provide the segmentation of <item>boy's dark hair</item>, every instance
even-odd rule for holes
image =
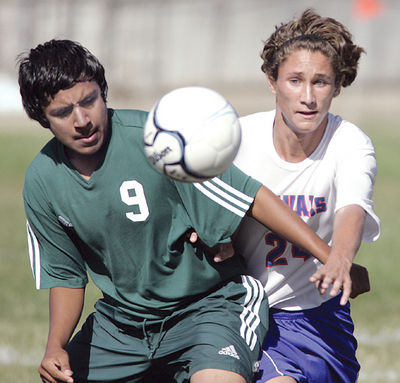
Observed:
[[[108,88],[103,67],[99,60],[80,44],[70,40],[57,40],[53,39],[30,50],[28,54],[22,55],[18,58],[19,69],[18,74],[18,81],[24,109],[29,117],[37,121],[45,128],[49,128],[49,123],[44,114],[43,108],[49,105],[52,98],[61,90],[69,89],[77,83],[85,81],[96,81],[100,88],[103,100],[106,102]]]

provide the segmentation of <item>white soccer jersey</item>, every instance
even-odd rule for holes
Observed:
[[[370,139],[359,128],[337,116],[329,114],[328,124],[322,140],[311,156],[299,163],[289,163],[280,158],[273,145],[273,126],[275,111],[252,114],[241,118],[242,132],[242,143],[234,164],[267,186],[294,210],[328,245],[332,237],[334,216],[336,211],[342,207],[352,204],[360,205],[367,213],[362,240],[371,241],[378,239],[380,231],[380,222],[373,210],[372,194],[377,170],[374,149]],[[252,218],[246,217],[241,225],[235,241],[235,248],[244,256],[251,274],[262,281],[269,298],[270,306],[287,310],[300,310],[316,307],[330,298],[328,292],[322,297],[314,284],[309,282],[309,277],[322,265],[318,260],[267,229]]]

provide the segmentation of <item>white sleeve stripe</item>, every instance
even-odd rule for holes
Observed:
[[[26,225],[27,237],[28,247],[28,251],[30,263],[31,268],[33,276],[33,277],[35,276],[34,269],[34,264],[32,243],[31,238],[30,231],[30,227],[28,221],[27,221]]]
[[[226,202],[205,188],[205,187],[198,183],[194,183],[193,185],[201,192],[215,202],[229,210],[235,214],[243,218],[246,212],[247,211],[243,211],[237,208]]]
[[[211,190],[218,194],[228,201],[247,211],[249,207],[249,204],[244,203],[238,200],[225,192],[217,187],[217,186],[208,181],[207,181],[203,183],[203,186],[205,186]]]
[[[32,270],[35,280],[36,285],[36,289],[40,289],[40,254],[40,250],[38,241],[28,222],[27,223],[28,246],[28,247],[31,266]]]
[[[249,196],[234,188],[230,185],[221,180],[220,178],[216,177],[212,179],[211,180],[211,181],[217,184],[221,187],[226,189],[227,191],[245,201],[249,203],[249,204],[253,203],[254,198]]]
[[[253,350],[256,344],[257,340],[257,335],[255,332],[255,330],[260,323],[259,312],[262,300],[264,296],[264,290],[260,282],[251,277],[242,275],[242,281],[244,286],[247,290],[247,294],[243,306],[243,310],[240,316],[242,324],[240,330],[240,334],[243,339],[245,339],[251,350]]]

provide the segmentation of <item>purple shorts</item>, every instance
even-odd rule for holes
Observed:
[[[263,351],[260,364],[260,371],[256,382],[264,382],[275,377],[284,375],[293,377],[300,383],[352,383],[356,382],[360,366],[356,358],[357,342],[353,334],[354,326],[350,314],[350,304],[343,306],[339,305],[340,295],[324,303],[319,307],[307,310],[292,312],[274,309],[270,309],[270,321],[268,333],[263,346]]]

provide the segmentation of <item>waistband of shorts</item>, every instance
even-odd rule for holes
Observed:
[[[164,326],[165,321],[173,320],[183,314],[191,310],[197,303],[206,298],[222,291],[223,288],[231,284],[243,286],[242,277],[241,275],[236,275],[229,279],[222,281],[218,284],[208,291],[193,296],[183,300],[180,306],[175,306],[172,310],[151,308],[147,312],[135,314],[123,310],[111,297],[105,296],[97,301],[95,305],[96,311],[118,324],[123,325],[133,326],[141,329],[144,321],[146,322],[146,327],[157,327]],[[242,293],[246,296],[247,291],[244,287]],[[236,297],[237,293],[235,290],[234,294]]]
[[[284,319],[294,319],[317,315],[327,311],[338,310],[346,308],[348,309],[350,305],[349,302],[345,305],[340,305],[340,300],[342,295],[341,293],[336,296],[324,302],[319,306],[314,308],[302,310],[294,310],[294,311],[278,309],[270,308],[270,315],[277,318]]]

